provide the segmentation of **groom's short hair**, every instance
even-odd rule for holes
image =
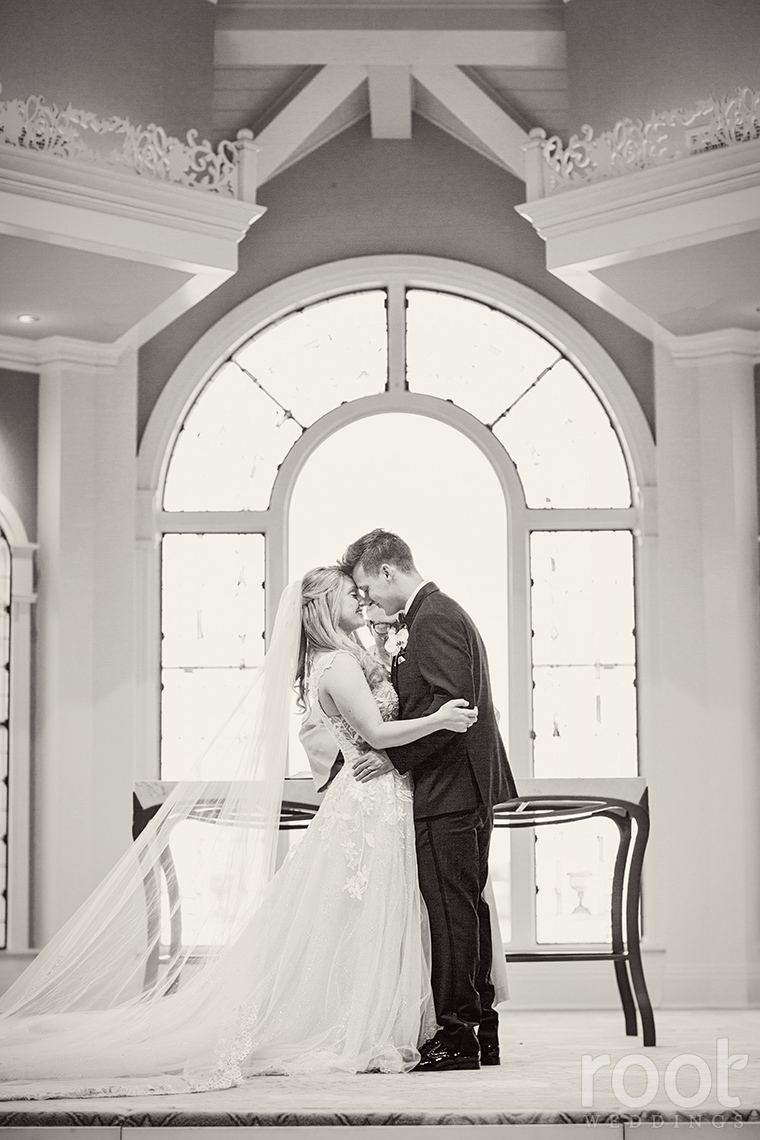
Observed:
[[[412,553],[407,543],[396,534],[377,528],[353,542],[344,553],[340,563],[341,570],[350,576],[359,564],[369,576],[377,576],[383,564],[390,564],[405,572],[412,572],[415,568]]]

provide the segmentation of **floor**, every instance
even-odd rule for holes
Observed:
[[[366,1075],[307,1078],[264,1077],[232,1090],[192,1095],[67,1101],[9,1102],[0,1105],[0,1140],[13,1140],[22,1129],[26,1139],[71,1136],[86,1126],[89,1140],[114,1140],[128,1127],[172,1127],[174,1140],[209,1128],[220,1137],[231,1127],[277,1127],[280,1140],[288,1130],[319,1127],[322,1138],[336,1126],[389,1126],[402,1135],[411,1126],[427,1126],[520,1125],[533,1125],[533,1140],[541,1140],[542,1125],[575,1125],[573,1132],[599,1124],[621,1131],[658,1129],[663,1140],[673,1129],[728,1122],[743,1129],[741,1140],[760,1140],[760,1010],[726,1011],[658,1011],[656,1015],[659,1045],[648,1049],[624,1035],[619,1011],[573,1012],[506,1012],[502,1014],[502,1065],[474,1072],[422,1075]]]

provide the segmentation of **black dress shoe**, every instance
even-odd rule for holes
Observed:
[[[499,1038],[498,1033],[499,1021],[497,1012],[491,1008],[486,1008],[483,1013],[477,1033],[480,1050],[481,1065],[493,1066],[500,1065]]]
[[[481,1043],[480,1052],[480,1062],[481,1066],[496,1066],[500,1065],[500,1053],[498,1043]]]
[[[477,1052],[465,1052],[439,1039],[434,1039],[421,1048],[421,1057],[413,1072],[436,1072],[456,1070],[471,1070],[480,1068],[479,1056]]]

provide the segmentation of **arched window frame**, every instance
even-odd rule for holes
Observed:
[[[32,607],[36,601],[34,589],[34,554],[38,545],[29,542],[23,522],[10,500],[0,493],[0,528],[9,545],[11,562],[10,611],[8,771],[9,769],[7,908],[6,937],[2,955],[7,958],[19,954],[24,956],[30,952],[30,883],[31,693]]]
[[[516,778],[531,776],[531,637],[529,547],[531,533],[538,530],[626,530],[634,533],[640,770],[646,775],[649,755],[654,749],[653,691],[657,675],[655,624],[653,605],[657,542],[654,440],[639,403],[619,368],[598,342],[568,314],[536,292],[500,274],[449,259],[396,255],[350,259],[304,271],[265,289],[237,307],[210,329],[184,358],[162,392],[144,434],[138,461],[138,542],[142,603],[141,706],[146,734],[141,750],[145,779],[158,774],[160,643],[159,544],[163,533],[253,532],[266,534],[266,627],[269,632],[286,573],[288,509],[295,482],[306,460],[327,437],[355,419],[383,412],[406,412],[435,418],[462,432],[480,448],[494,468],[504,492],[507,515],[509,580],[508,585],[509,752]],[[386,392],[352,401],[328,412],[297,441],[281,465],[267,511],[229,512],[164,512],[161,496],[174,441],[192,403],[223,360],[255,333],[289,313],[341,293],[373,288],[388,290],[389,384]],[[528,509],[515,467],[499,442],[476,417],[446,401],[405,390],[405,291],[414,287],[456,293],[504,311],[552,341],[579,370],[600,399],[618,433],[631,480],[632,505],[628,508]],[[527,933],[517,928],[516,941],[527,942]],[[528,914],[527,897],[516,910]],[[516,876],[528,889],[531,876]]]

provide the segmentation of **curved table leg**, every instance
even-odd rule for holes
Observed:
[[[629,961],[634,990],[638,1004],[642,1022],[643,1042],[644,1046],[653,1046],[657,1043],[653,1011],[646,984],[640,948],[639,919],[639,909],[642,867],[649,834],[649,822],[648,811],[643,807],[633,807],[636,826],[636,833],[629,872],[626,911],[626,935]]]
[[[611,907],[611,929],[613,953],[623,953],[625,949],[624,932],[625,876],[632,831],[630,815],[612,811],[603,813],[608,818],[612,819],[618,828],[619,840],[613,875]],[[631,989],[626,960],[614,961],[616,981],[624,1015],[626,1034],[630,1036],[637,1036],[638,1026],[635,1001]]]

